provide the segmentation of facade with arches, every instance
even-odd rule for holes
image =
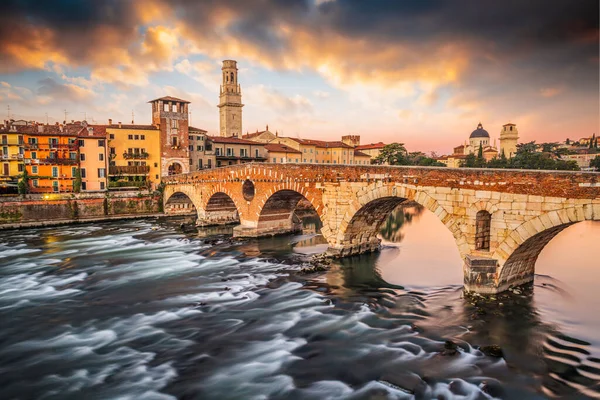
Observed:
[[[555,235],[572,224],[586,220],[600,220],[600,178],[597,174],[580,172],[487,170],[450,170],[442,168],[412,167],[245,164],[241,165],[167,177],[164,195],[165,204],[176,193],[185,194],[195,206],[200,224],[231,222],[240,224],[233,230],[236,236],[262,236],[294,231],[297,227],[293,212],[299,201],[305,199],[312,204],[323,224],[321,231],[329,246],[329,254],[342,257],[377,250],[380,244],[379,228],[393,209],[404,201],[414,201],[433,212],[452,233],[464,264],[465,286],[467,290],[483,293],[495,293],[533,280],[535,262],[541,250]]]

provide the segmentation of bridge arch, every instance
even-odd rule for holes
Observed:
[[[169,197],[165,199],[163,206],[165,213],[171,215],[186,215],[193,214],[198,215],[198,208],[192,199],[191,195],[185,191],[175,191],[169,195]]]
[[[267,196],[265,196],[260,200],[261,204],[258,212],[257,231],[261,234],[274,234],[298,231],[302,231],[302,222],[294,213],[301,202],[306,207],[315,211],[322,223],[323,217],[319,210],[319,203],[315,207],[314,200],[308,193],[296,190],[295,188],[285,185]]]
[[[380,240],[378,236],[381,225],[395,208],[402,203],[408,201],[413,201],[433,212],[450,231],[454,237],[460,253],[462,257],[469,252],[469,245],[465,236],[462,232],[460,225],[444,207],[440,205],[438,201],[425,192],[404,186],[392,185],[381,186],[370,185],[350,203],[338,227],[336,236],[329,241],[330,247],[330,252],[341,256],[345,256],[374,250],[379,246]]]
[[[233,199],[232,196],[224,191],[216,191],[208,196],[204,208],[200,210],[198,224],[203,225],[225,224],[232,223],[239,223],[240,219],[240,214],[239,209]]]
[[[518,285],[533,281],[535,270],[535,264],[543,248],[557,235],[568,227],[581,221],[590,220],[600,221],[600,215],[594,215],[591,205],[586,204],[559,210],[550,211],[528,220],[515,229],[500,245],[492,257],[497,259],[500,265],[497,275],[497,284],[499,292],[509,287]]]

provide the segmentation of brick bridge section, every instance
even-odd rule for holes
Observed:
[[[482,293],[495,293],[533,281],[535,263],[542,248],[563,229],[579,221],[600,219],[600,174],[579,172],[435,168],[429,167],[350,166],[282,164],[244,164],[167,177],[164,194],[166,214],[181,212],[181,198],[188,198],[186,207],[194,206],[200,224],[240,223],[233,231],[236,236],[262,236],[294,231],[298,226],[293,214],[295,207],[302,200],[310,202],[323,222],[322,234],[329,244],[329,252],[338,256],[347,256],[379,249],[379,227],[395,207],[406,201],[417,202],[434,213],[452,233],[464,262],[465,286],[467,290]],[[478,221],[481,214],[487,218],[487,223]]]

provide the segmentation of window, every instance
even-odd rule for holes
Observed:
[[[105,182],[101,181],[100,184],[100,190],[104,190],[105,188]]]
[[[259,150],[257,149],[255,149],[255,158],[259,158]]]
[[[198,145],[197,147],[197,151],[202,151],[202,147],[204,146]]]
[[[228,156],[233,156],[233,150],[232,148],[228,148],[226,149],[227,155]]]
[[[33,182],[33,187],[36,187],[37,188],[39,184],[39,183],[38,179],[34,179]]]
[[[194,146],[193,145],[189,145],[188,147],[190,152],[193,152],[194,150]]]
[[[58,140],[55,138],[49,138],[49,144],[51,148],[53,148],[57,147],[58,143]]]
[[[200,159],[198,161],[198,169],[201,169],[203,166],[203,161],[204,160]]]
[[[85,161],[86,157],[85,159],[85,154],[83,153],[81,154],[80,155],[80,159],[81,161]]]
[[[31,153],[31,158],[33,159],[37,159],[37,152],[33,151]]]
[[[8,143],[7,135],[2,135],[2,144],[7,145],[5,144],[9,144]]]
[[[103,153],[99,153],[98,155],[99,157],[99,161],[104,161],[104,155]]]
[[[81,176],[81,178],[86,178],[86,170],[85,168],[81,168],[80,170]]]
[[[23,172],[24,166],[23,164],[18,164],[18,172]]]
[[[169,105],[168,103],[164,103],[163,108],[164,111],[167,112],[169,111]]]
[[[38,166],[32,166],[32,174],[38,174]]]
[[[178,138],[175,136],[173,136],[172,139],[172,145],[173,147],[177,147],[178,145]]]
[[[79,148],[80,147],[84,147],[85,141],[81,139],[78,141]]]
[[[98,146],[100,147],[104,147],[105,145],[105,141],[104,139],[100,139],[99,141],[98,139]]]
[[[72,160],[76,160],[77,158],[77,153],[75,152],[70,152],[69,154],[69,158]]]
[[[177,129],[178,127],[178,120],[172,120],[172,121],[171,125],[172,129]]]
[[[134,140],[139,140],[139,135],[134,135]]]
[[[282,158],[284,157],[280,158],[281,163],[284,163],[284,158]]]
[[[52,177],[58,177],[58,167],[52,167]]]
[[[273,157],[272,162],[275,163],[276,163],[276,157]]]
[[[19,145],[23,145],[24,143],[23,136],[18,136],[18,143]]]
[[[305,159],[304,157],[303,162],[306,162],[306,158]]]
[[[215,151],[215,155],[220,156],[222,155],[222,149],[220,148],[216,148]]]
[[[98,168],[98,178],[105,178],[105,168]]]
[[[485,210],[480,210],[476,215],[476,250],[480,250],[489,251],[490,247],[490,238],[491,216],[489,212]]]
[[[109,150],[110,154],[116,154],[116,148],[114,147],[110,147]]]
[[[133,135],[128,135],[128,139],[131,140],[133,140]]]
[[[307,149],[304,149],[304,153],[307,153]]]
[[[241,149],[240,150],[240,157],[246,157],[248,156],[247,151],[248,150],[243,148]]]
[[[145,135],[140,135],[140,139],[143,140],[145,140]]]
[[[72,172],[71,170],[72,174],[72,177],[76,177],[77,167],[72,167]]]
[[[87,183],[85,182],[81,182],[81,190],[85,191],[86,189],[87,191]]]
[[[109,134],[109,138],[110,140],[114,140],[115,138],[114,134]]]
[[[212,159],[208,159],[207,162],[207,168],[212,168]]]
[[[296,157],[295,162],[298,163],[299,161],[298,157],[297,159]]]

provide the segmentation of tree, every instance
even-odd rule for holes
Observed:
[[[21,176],[21,180],[19,181],[17,186],[18,188],[18,193],[22,195],[24,197],[29,191],[29,178],[28,173],[26,168],[25,167]]]
[[[565,142],[565,144],[570,145],[570,140],[568,137]]]
[[[600,156],[596,156],[593,160],[590,161],[590,167],[595,169],[596,171],[600,171]]]
[[[589,149],[590,149],[594,148],[594,144],[596,140],[595,133],[594,133],[589,143]]]
[[[386,164],[393,165],[409,165],[408,153],[403,143],[392,143],[383,147],[380,153],[373,161],[374,164]]]
[[[76,171],[75,175],[75,179],[73,182],[73,190],[75,193],[79,193],[81,191],[82,181],[81,173],[80,168],[77,168]]]
[[[460,164],[461,167],[473,168],[476,167],[476,158],[474,154],[470,153],[465,158]]]

